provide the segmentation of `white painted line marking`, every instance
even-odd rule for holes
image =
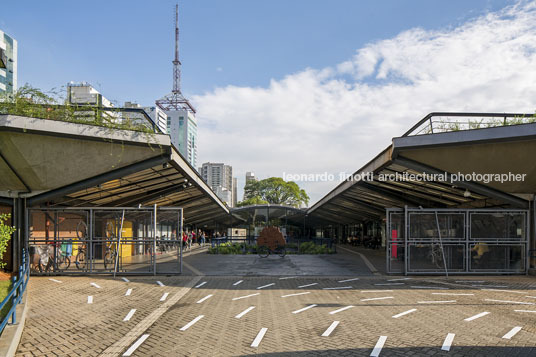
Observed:
[[[212,294],[210,294],[197,301],[198,304],[201,303],[210,298],[214,295]]]
[[[187,324],[180,329],[180,331],[185,331],[192,326],[197,322],[205,316],[203,315],[199,315]]]
[[[130,288],[126,291],[125,296],[130,296],[132,292],[132,290],[134,289]]]
[[[391,296],[389,297],[381,297],[373,298],[361,299],[360,301],[364,302],[366,301],[383,300],[387,299],[391,299],[395,298]]]
[[[536,296],[524,296],[527,298],[532,298],[536,299]]]
[[[447,290],[450,288],[444,287],[427,286],[410,286],[411,288],[418,289],[432,289],[443,290]]]
[[[258,347],[268,329],[266,328],[261,328],[261,329],[254,340],[251,345],[251,347]]]
[[[156,282],[158,285],[164,287],[162,286],[166,286],[160,281],[156,281]]]
[[[340,283],[354,281],[359,280],[359,278],[350,278],[352,279],[347,279],[339,281],[338,282]]]
[[[405,283],[377,283],[373,285],[380,286],[386,286],[401,285],[405,285]]]
[[[483,299],[486,301],[495,302],[499,302],[513,304],[531,305],[536,305],[536,303],[528,302],[509,301],[503,300],[487,299]]]
[[[49,279],[49,280],[57,283],[62,283],[62,281],[56,279],[50,278]]]
[[[310,292],[305,292],[301,293],[297,293],[280,296],[283,298],[294,296],[304,295],[306,294],[310,294]]]
[[[255,293],[253,294],[248,295],[244,296],[238,297],[232,299],[233,301],[236,300],[247,298],[258,295],[260,295],[260,293]]]
[[[165,293],[164,293],[160,299],[160,301],[165,301],[169,295],[169,293],[167,292]]]
[[[95,287],[95,288],[99,288],[99,289],[102,287],[97,284],[93,282],[89,284]]]
[[[194,288],[199,288],[207,283],[206,281],[203,282],[195,286]]]
[[[245,310],[235,316],[235,318],[239,319],[249,312],[250,311],[254,309],[255,307],[256,306],[251,306],[249,307]]]
[[[298,286],[298,288],[302,288],[311,286],[318,285],[318,283],[313,283],[309,284]]]
[[[491,312],[483,312],[481,313],[480,313],[471,317],[464,319],[464,321],[472,321],[481,317],[488,315]]]
[[[450,351],[451,346],[455,336],[456,335],[452,333],[448,333],[446,337],[442,346],[441,350],[448,351]]]
[[[536,313],[536,310],[513,310],[516,312],[523,312],[532,313]]]
[[[131,309],[128,314],[127,314],[123,320],[124,321],[129,321],[132,317],[136,311],[136,309]]]
[[[271,286],[275,285],[275,283],[272,283],[265,285],[255,288],[257,289],[261,289]]]
[[[442,295],[459,296],[474,296],[474,294],[472,293],[440,293],[434,292],[436,293],[432,293],[432,295]]]
[[[238,281],[234,283],[233,282],[233,286],[236,286],[242,283],[243,281],[244,280],[240,280]]]
[[[326,331],[320,336],[325,337],[331,336],[330,335],[338,325],[339,323],[339,321],[334,321],[326,330]]]
[[[417,309],[411,309],[406,311],[405,311],[398,314],[392,316],[392,318],[398,318],[411,313],[417,311]]]
[[[122,279],[123,281],[128,283],[129,281],[130,283],[129,279],[125,278],[127,277],[122,277]]]
[[[483,281],[467,280],[463,280],[461,281],[454,281],[457,283],[484,283],[487,281]]]
[[[375,357],[379,356],[381,351],[383,347],[385,342],[386,342],[387,336],[380,336],[373,350],[370,355],[371,357]]]
[[[355,307],[352,305],[350,305],[345,307],[329,312],[329,314],[335,314],[346,310]]]
[[[386,280],[389,282],[397,281],[406,280],[411,280],[411,278],[398,278],[394,279]]]
[[[497,288],[506,288],[509,286],[499,285],[491,285],[475,284],[470,285],[473,287],[480,287]]]
[[[363,293],[376,293],[383,292],[381,293],[386,292],[393,292],[393,290],[364,290],[360,292]]]
[[[150,335],[148,334],[144,334],[121,356],[131,356],[136,350]]]
[[[346,289],[350,289],[353,287],[351,286],[346,286],[342,287],[335,287],[327,288],[323,288],[323,290],[337,290]]]
[[[302,312],[315,307],[316,305],[317,307],[317,304],[313,304],[311,305],[310,305],[301,309],[294,311],[291,313],[296,314]]]
[[[418,301],[417,303],[422,304],[426,304],[443,303],[452,303],[457,301],[455,300],[444,300],[442,301]]]
[[[515,327],[502,337],[504,339],[510,339],[516,335],[522,328],[523,327],[517,326]]]
[[[296,276],[291,276],[289,277],[282,277],[278,279],[280,280],[293,279],[298,277]]]
[[[88,304],[92,304],[93,302],[93,296],[88,296],[87,302]]]
[[[493,289],[480,289],[482,290],[489,291],[504,292],[520,294],[524,294],[527,292],[517,291],[509,290]]]

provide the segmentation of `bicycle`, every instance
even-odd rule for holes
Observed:
[[[110,266],[110,269],[113,269],[115,266],[115,258],[117,253],[115,241],[114,243],[113,239],[115,239],[115,228],[112,222],[107,222],[105,230],[106,239],[110,240],[106,242],[105,252],[103,261],[105,270]]]
[[[85,243],[78,247],[78,252],[75,258],[75,264],[77,268],[81,270],[85,270],[87,265],[87,247]],[[77,226],[76,232],[78,240],[85,240],[87,236],[87,225],[84,221],[80,221]]]
[[[430,250],[429,257],[433,264],[434,264],[439,268],[444,268],[443,253],[443,251],[440,245],[436,244],[432,244],[432,246]]]
[[[260,246],[256,249],[258,254],[261,258],[265,258],[267,257],[271,254],[276,254],[280,256],[281,258],[285,257],[286,253],[286,249],[285,246],[278,246],[273,250],[271,249],[267,246]]]

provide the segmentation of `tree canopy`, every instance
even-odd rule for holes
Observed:
[[[242,206],[258,204],[273,204],[286,205],[294,207],[299,207],[303,204],[308,205],[309,198],[305,191],[299,187],[294,181],[285,182],[282,178],[272,177],[259,181],[254,181],[254,180],[247,182],[245,189],[244,200],[238,203],[238,206]]]

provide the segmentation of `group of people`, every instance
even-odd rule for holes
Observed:
[[[210,237],[207,233],[201,230],[197,230],[197,233],[194,229],[193,231],[183,231],[182,238],[182,243],[183,247],[191,248],[191,246],[197,243],[199,247],[203,245],[209,241]],[[222,236],[219,232],[215,232],[212,234],[212,238],[218,238]]]

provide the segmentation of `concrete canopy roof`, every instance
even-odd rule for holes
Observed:
[[[394,138],[392,144],[354,174],[357,179],[347,180],[339,185],[308,210],[308,215],[322,217],[334,223],[344,223],[349,224],[382,219],[385,215],[385,209],[408,206],[417,207],[460,208],[507,207],[528,208],[526,198],[536,193],[536,165],[532,165],[533,155],[536,150],[536,123],[457,131]],[[495,182],[455,181],[451,174],[473,174],[503,173],[526,174],[524,181],[503,183]],[[405,181],[384,179],[398,173],[399,175],[408,174],[443,174],[444,180],[437,179],[428,181],[410,180]],[[362,175],[370,173],[375,179],[362,179]]]
[[[35,206],[45,203],[50,206],[75,206],[122,207],[144,205],[176,206],[184,208],[185,224],[194,224],[203,217],[229,213],[228,209],[201,178],[195,170],[178,152],[171,144],[169,136],[161,134],[149,134],[125,130],[111,129],[82,124],[6,115],[0,115],[0,195],[5,203],[15,197],[26,197],[28,206]]]

